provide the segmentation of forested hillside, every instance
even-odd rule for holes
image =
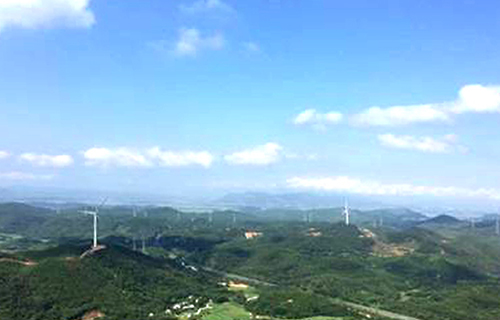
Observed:
[[[426,219],[419,213],[401,210],[354,211],[349,227],[341,222],[340,209],[296,211],[267,211],[248,213],[233,211],[218,211],[210,213],[187,213],[168,208],[105,207],[99,213],[99,241],[107,248],[79,258],[91,245],[92,219],[78,212],[80,208],[70,208],[59,212],[20,204],[0,205],[1,254],[0,259],[0,319],[79,319],[91,312],[102,314],[108,319],[185,319],[189,314],[192,319],[212,319],[237,314],[245,319],[258,315],[285,318],[320,316],[339,317],[344,320],[365,317],[365,310],[343,304],[352,303],[371,308],[371,317],[377,317],[380,309],[427,320],[489,320],[499,316],[500,308],[495,298],[500,294],[500,239],[487,221],[472,228],[468,223],[446,217]],[[303,219],[311,214],[332,216],[336,219]],[[251,288],[229,286],[230,281],[242,282]],[[177,303],[188,309],[173,310]]]

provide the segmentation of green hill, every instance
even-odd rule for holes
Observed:
[[[189,272],[169,262],[152,258],[119,246],[111,246],[81,259],[79,255],[85,248],[68,246],[43,252],[30,252],[17,256],[18,261],[31,261],[31,265],[24,265],[14,260],[0,260],[0,319],[18,320],[33,319],[76,319],[89,311],[96,310],[106,315],[106,319],[165,319],[165,310],[174,304],[193,295],[199,298],[198,305],[210,299],[219,300],[228,295],[227,291],[215,285],[217,280],[201,272]]]
[[[462,222],[458,219],[452,216],[446,215],[440,215],[435,217],[421,222],[420,225],[436,224],[445,225],[452,225],[461,223]]]
[[[21,203],[5,203],[0,205],[0,232],[21,234],[34,227],[35,226],[39,226],[49,219],[54,212],[52,210],[36,207]]]

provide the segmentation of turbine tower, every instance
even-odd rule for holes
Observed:
[[[344,208],[343,211],[343,215],[345,219],[345,224],[348,225],[350,224],[350,211],[347,200],[345,200]]]
[[[90,210],[81,210],[80,213],[91,215],[93,216],[93,243],[92,247],[93,249],[97,248],[98,245],[97,240],[97,229],[98,217],[99,209],[104,205],[107,200],[107,197],[106,199],[102,201],[100,205],[95,207],[94,211]]]

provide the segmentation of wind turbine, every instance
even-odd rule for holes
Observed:
[[[345,200],[344,208],[343,211],[343,215],[345,219],[345,224],[348,225],[350,224],[350,211],[347,200]]]
[[[97,243],[97,224],[99,209],[104,205],[107,200],[107,198],[103,200],[100,205],[95,207],[94,210],[95,211],[89,210],[81,210],[80,213],[91,215],[93,216],[93,243],[92,247],[93,249],[97,248],[98,244]]]

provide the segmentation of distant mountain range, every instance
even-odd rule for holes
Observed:
[[[0,202],[21,202],[33,204],[37,206],[57,209],[75,207],[79,207],[83,204],[87,205],[100,203],[104,198],[108,198],[107,204],[114,205],[157,206],[169,206],[183,211],[196,212],[204,212],[213,210],[228,209],[243,211],[250,211],[272,209],[294,209],[301,210],[325,208],[338,208],[344,205],[345,198],[349,203],[350,207],[361,210],[366,210],[406,208],[423,213],[428,216],[436,216],[444,214],[462,218],[477,217],[493,213],[486,208],[470,205],[463,205],[450,201],[454,206],[446,203],[445,199],[431,199],[415,197],[389,197],[331,193],[299,192],[292,193],[286,192],[239,192],[229,193],[220,197],[213,196],[185,195],[154,194],[130,192],[87,190],[46,187],[15,186],[7,188],[0,188]]]
[[[434,224],[438,224],[451,225],[460,223],[462,222],[458,219],[452,216],[446,215],[440,215],[438,216],[424,221],[425,224],[430,224],[430,223]]]
[[[213,202],[214,204],[238,209],[245,208],[252,208],[271,209],[275,208],[306,209],[337,207],[343,206],[346,199],[348,200],[350,206],[362,209],[371,209],[385,207],[383,203],[371,199],[367,197],[355,196],[351,195],[347,198],[341,195],[335,194],[298,193],[282,193],[278,194],[259,192],[245,192],[243,193],[230,193],[220,198]]]

